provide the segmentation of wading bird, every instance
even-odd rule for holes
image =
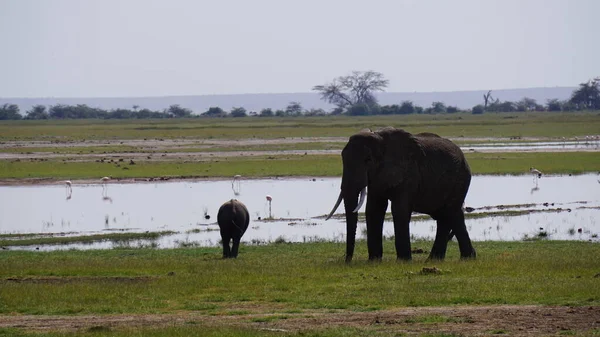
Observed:
[[[66,187],[67,200],[70,199],[72,192],[72,182],[69,180],[67,180],[64,182]]]
[[[535,177],[541,178],[542,174],[542,172],[532,167],[530,167],[530,171],[534,176]]]
[[[107,188],[107,182],[112,178],[110,177],[106,176],[102,178],[101,179],[103,190],[103,197],[106,196]]]
[[[65,182],[66,190],[66,200],[70,200],[72,196],[72,184],[70,180],[66,180]]]
[[[232,189],[234,193],[234,195],[238,196],[240,194],[241,188],[241,184],[239,180],[240,180],[242,176],[238,174],[236,175],[234,175],[232,182]]]
[[[272,218],[271,207],[272,198],[271,195],[266,195],[266,200],[268,201],[269,205],[269,218]]]

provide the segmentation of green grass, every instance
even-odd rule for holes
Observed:
[[[87,162],[64,162],[60,160],[34,161],[0,161],[0,179],[12,178],[16,179],[33,178],[74,179],[97,178],[110,175],[114,178],[143,178],[167,176],[188,178],[215,177],[230,177],[241,173],[247,177],[298,176],[340,176],[342,172],[341,155],[279,155],[277,156],[247,156],[227,158],[215,158],[209,161],[197,162],[139,162],[135,165],[128,165],[126,160],[118,167],[113,163]],[[593,152],[570,152],[566,153],[546,152],[537,152],[533,153],[466,153],[473,174],[526,174],[532,165],[547,174],[575,174],[600,171],[600,156]]]
[[[415,255],[413,263],[395,262],[392,241],[384,241],[384,260],[378,264],[366,261],[366,243],[359,240],[354,261],[350,265],[343,262],[344,243],[274,244],[258,246],[242,246],[237,260],[221,260],[219,248],[176,249],[160,250],[154,249],[38,252],[4,251],[0,255],[0,315],[49,315],[176,314],[191,313],[185,323],[137,327],[98,325],[72,332],[48,331],[36,333],[14,328],[0,328],[0,336],[335,336],[397,336],[398,331],[386,330],[383,325],[367,325],[360,327],[336,327],[320,326],[298,332],[260,330],[261,324],[275,323],[315,313],[366,312],[406,307],[468,305],[529,305],[598,306],[600,302],[597,286],[600,261],[589,257],[600,256],[600,245],[587,242],[564,241],[504,242],[474,242],[479,258],[469,261],[459,261],[457,244],[450,243],[446,262],[424,262],[425,255]],[[429,325],[469,323],[469,318],[422,314],[407,318],[399,324]],[[436,274],[421,273],[422,268],[435,266],[444,272]],[[432,243],[427,241],[416,241],[412,247],[429,249]],[[230,326],[223,319],[229,316],[244,327]],[[216,317],[213,323],[206,323],[206,317]],[[488,333],[500,334],[504,331],[495,329]]]
[[[302,150],[319,150],[342,149],[346,142],[309,142],[282,144],[247,145],[225,146],[216,146],[199,144],[195,145],[167,145],[157,150],[155,146],[137,146],[123,145],[101,146],[73,146],[51,147],[28,147],[30,146],[0,148],[0,153],[12,153],[25,154],[42,153],[65,154],[74,154],[81,155],[100,154],[119,153],[123,154],[130,153],[188,153],[207,152],[205,153],[218,152],[247,151],[279,151]]]
[[[304,137],[347,137],[366,127],[375,128],[385,126],[393,126],[403,128],[413,133],[424,132],[434,132],[447,137],[548,137],[555,138],[597,134],[600,127],[600,119],[597,112],[577,113],[506,113],[475,115],[463,113],[458,114],[354,117],[339,116],[288,118],[279,118],[209,119],[205,118],[157,120],[58,120],[36,121],[0,121],[0,141],[21,140],[41,140],[62,142],[87,139],[172,139],[176,138],[199,139],[226,139]]]
[[[182,310],[199,310],[210,314],[234,310],[241,303],[249,303],[270,313],[275,304],[279,310],[334,309],[361,311],[408,306],[432,306],[466,304],[535,304],[558,305],[600,305],[595,276],[600,268],[600,261],[588,257],[600,255],[600,246],[594,243],[551,241],[515,242],[475,242],[478,260],[466,262],[459,260],[457,244],[450,243],[446,262],[424,263],[425,256],[416,254],[414,263],[396,263],[392,241],[385,242],[383,263],[367,263],[365,242],[360,240],[353,264],[348,265],[343,262],[344,243],[273,244],[261,246],[243,246],[238,260],[222,260],[219,248],[153,250],[155,249],[39,252],[5,251],[0,256],[0,313],[49,314],[166,313]],[[434,265],[443,270],[441,274],[420,274],[423,265]],[[430,249],[431,242],[416,242],[412,246]],[[25,279],[29,281],[14,282],[9,279]]]

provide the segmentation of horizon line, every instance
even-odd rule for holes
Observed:
[[[318,92],[267,92],[265,93],[241,93],[219,94],[193,94],[165,95],[143,96],[61,96],[43,96],[21,97],[0,97],[1,100],[16,99],[109,99],[132,98],[142,99],[147,98],[185,97],[212,96],[231,96],[254,95],[282,95],[305,94],[313,94],[318,95]],[[522,90],[529,89],[542,89],[575,88],[577,86],[554,86],[552,87],[529,87],[515,88],[493,89],[456,90],[446,91],[389,91],[377,92],[376,94],[386,93],[409,94],[420,94],[443,93],[453,93],[470,92],[485,91],[489,90],[494,91]]]

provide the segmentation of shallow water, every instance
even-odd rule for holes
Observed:
[[[600,140],[581,140],[583,141],[537,142],[526,143],[508,142],[504,143],[500,142],[495,143],[466,145],[461,146],[462,151],[475,151],[484,152],[493,150],[494,151],[537,151],[544,150],[542,151],[553,150],[596,150],[600,149]]]
[[[282,238],[287,241],[298,242],[317,240],[345,240],[345,224],[343,219],[330,219],[314,218],[329,213],[339,193],[340,178],[269,179],[232,181],[210,181],[109,184],[104,188],[101,184],[73,185],[70,200],[65,185],[0,187],[0,234],[17,233],[72,233],[67,235],[95,234],[116,231],[132,231],[137,232],[170,230],[178,233],[157,239],[155,243],[161,249],[189,245],[218,245],[220,237],[216,223],[216,214],[220,205],[231,198],[237,198],[246,204],[251,214],[251,225],[243,238],[244,242],[271,242]],[[501,208],[504,210],[534,210],[563,209],[552,213],[534,213],[518,216],[498,216],[466,220],[470,235],[473,240],[518,240],[545,232],[550,239],[599,240],[595,235],[600,234],[600,225],[596,220],[600,214],[600,177],[595,174],[572,176],[545,176],[535,181],[531,175],[515,176],[474,176],[465,204],[479,212],[499,211],[499,208],[481,209],[487,207],[501,205],[521,205]],[[421,238],[433,238],[435,234],[435,221],[411,221],[411,235]],[[39,247],[43,250],[77,248],[90,249],[115,247],[124,244],[110,242]],[[393,236],[393,223],[385,222],[384,235]],[[272,195],[271,215],[266,195]],[[269,217],[279,219],[275,221],[258,221]],[[364,224],[359,224],[358,233],[361,237]],[[149,243],[142,241],[127,244],[133,245]],[[343,207],[339,208],[337,214],[343,214]],[[30,250],[38,247],[23,247]]]

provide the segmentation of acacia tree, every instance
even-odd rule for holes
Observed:
[[[574,91],[571,97],[570,102],[572,103],[580,109],[600,109],[600,77],[592,79],[585,83],[581,83],[578,89]]]
[[[354,106],[360,105],[368,107],[377,105],[377,100],[373,93],[377,91],[383,91],[388,86],[389,82],[381,73],[373,71],[353,71],[350,75],[338,77],[328,84],[314,86],[312,90],[319,92],[322,99],[343,109]]]
[[[49,115],[46,109],[46,106],[42,105],[34,105],[30,110],[26,111],[26,119],[35,119],[33,120],[40,119],[48,119]]]
[[[5,103],[4,105],[0,106],[0,120],[15,120],[22,119],[22,117],[20,113],[19,114],[19,109],[18,105]]]

